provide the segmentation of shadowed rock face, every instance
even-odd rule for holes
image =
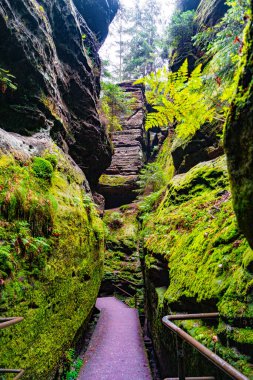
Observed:
[[[95,34],[100,36],[100,41],[105,39],[109,24],[117,10],[118,0],[92,2],[93,10],[97,15],[98,24],[89,26],[94,28],[94,32],[87,26],[86,19],[93,16],[89,14],[88,2],[80,0],[74,2],[78,10],[71,1],[63,0],[42,1],[32,0],[2,0],[0,6],[0,67],[7,69],[15,76],[18,87],[18,91],[0,94],[0,127],[5,130],[19,133],[23,135],[31,135],[39,131],[43,131],[51,135],[58,145],[68,152],[84,171],[91,182],[95,182],[102,171],[110,164],[111,152],[106,135],[100,123],[96,108],[99,92],[100,62],[98,54],[99,45]],[[99,35],[99,24],[102,28]]]
[[[172,148],[171,152],[175,169],[177,174],[184,173],[188,171],[197,164],[201,162],[208,161],[212,160],[224,154],[223,148],[221,145],[218,135],[221,129],[220,123],[213,123],[204,125],[201,130],[197,131],[196,134],[187,141],[184,141],[179,139],[175,139]]]
[[[201,0],[197,10],[197,21],[199,25],[200,29],[206,26],[214,26],[224,15],[228,8],[228,6],[225,1],[226,0]]]
[[[118,0],[73,0],[78,10],[82,15],[86,21],[91,30],[96,34],[98,41],[104,42],[108,32],[108,27],[110,23],[114,17],[117,11],[119,5]]]
[[[252,77],[253,69],[253,25],[251,20],[247,35],[243,60],[241,67],[241,71],[238,89],[236,96],[232,104],[229,116],[227,120],[225,134],[225,148],[228,160],[228,166],[231,182],[234,206],[240,228],[253,248],[253,231],[252,227],[253,223],[253,104],[253,81]],[[253,3],[251,0],[251,10],[253,10]]]

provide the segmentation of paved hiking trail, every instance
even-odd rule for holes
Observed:
[[[137,310],[130,308],[114,297],[97,298],[96,306],[100,311],[100,317],[92,337],[87,351],[84,357],[84,364],[78,378],[80,380],[151,380],[152,378],[146,353],[143,341],[141,328],[138,316]]]

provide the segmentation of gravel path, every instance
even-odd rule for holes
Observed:
[[[84,364],[78,378],[80,380],[150,380],[152,379],[146,354],[142,337],[142,333],[137,311],[126,306],[125,304],[113,297],[105,297],[97,299],[96,307],[101,311],[98,323],[92,337],[87,351],[84,357]]]

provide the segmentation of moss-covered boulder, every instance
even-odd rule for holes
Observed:
[[[23,138],[1,132],[0,155],[0,284],[0,309],[2,317],[22,316],[25,320],[20,324],[1,331],[1,351],[0,366],[4,368],[25,368],[25,379],[35,379],[39,380],[52,379],[59,368],[65,352],[77,340],[93,308],[101,281],[103,254],[103,226],[90,196],[85,189],[87,185],[84,175],[74,162],[48,139]]]
[[[223,157],[199,164],[185,174],[177,175],[169,182],[165,192],[160,192],[158,205],[151,213],[142,214],[145,261],[148,307],[148,314],[156,351],[160,359],[166,366],[163,376],[176,375],[174,365],[165,360],[165,356],[175,349],[172,338],[161,325],[161,317],[171,311],[182,312],[198,312],[219,311],[222,321],[238,327],[238,331],[230,339],[224,332],[224,328],[215,329],[207,328],[200,341],[212,348],[212,339],[206,338],[220,333],[222,338],[216,347],[217,353],[248,375],[252,374],[251,368],[247,363],[253,359],[250,355],[252,348],[246,345],[251,341],[250,328],[252,324],[253,310],[252,288],[253,284],[253,253],[246,240],[238,228],[232,204],[225,158]],[[188,367],[189,375],[204,375],[197,372],[192,358]],[[196,337],[200,334],[200,330],[185,326]],[[160,277],[156,276],[160,271]],[[246,334],[244,330],[247,325]]]
[[[230,113],[227,120],[225,134],[225,147],[228,159],[228,165],[231,183],[235,211],[238,219],[239,225],[253,248],[253,232],[252,228],[253,222],[253,135],[253,79],[253,25],[251,21],[247,29],[246,38],[246,43],[244,49],[244,56],[242,62],[239,83],[237,93],[231,107]]]

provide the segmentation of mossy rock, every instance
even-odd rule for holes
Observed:
[[[42,153],[42,157],[38,157],[25,161],[18,161],[11,155],[0,155],[0,260],[5,258],[5,265],[1,267],[0,276],[2,280],[0,306],[2,316],[22,316],[25,320],[20,324],[1,331],[1,340],[2,344],[0,366],[4,368],[25,368],[24,379],[35,380],[52,379],[60,366],[66,351],[70,348],[86,322],[94,306],[100,285],[102,276],[104,241],[104,227],[91,200],[87,203],[83,185],[85,178],[81,171],[56,147],[52,145],[52,151]],[[49,163],[49,154],[56,158]]]
[[[103,186],[118,187],[124,186],[126,184],[133,179],[131,177],[119,175],[110,175],[104,174],[100,177],[99,182],[99,184]]]
[[[252,77],[253,69],[253,24],[251,19],[246,31],[246,41],[244,45],[244,52],[240,70],[238,76],[239,80],[237,93],[231,106],[229,115],[227,119],[225,131],[225,148],[228,159],[228,167],[232,189],[234,209],[237,216],[239,225],[252,247],[253,247],[253,232],[252,228],[253,222],[253,131],[253,81]]]
[[[198,303],[214,300],[218,301],[217,306],[222,314],[230,317],[243,316],[252,317],[251,301],[253,301],[248,287],[252,280],[252,275],[243,265],[244,256],[248,266],[252,257],[248,253],[250,249],[246,241],[239,231],[233,211],[231,199],[228,187],[228,178],[226,168],[226,162],[224,157],[219,159],[198,165],[185,175],[179,175],[173,178],[169,184],[168,189],[159,207],[148,217],[144,227],[145,247],[149,255],[160,254],[168,260],[170,284],[165,295],[166,300],[170,303],[178,302],[181,298],[195,298]]]
[[[215,160],[201,163],[193,168],[186,174],[177,175],[168,182],[166,191],[162,193],[159,203],[150,211],[143,211],[139,218],[142,222],[142,231],[145,260],[145,281],[147,288],[147,302],[151,328],[156,351],[162,361],[165,354],[172,354],[173,338],[161,328],[161,317],[167,313],[176,312],[202,312],[219,311],[221,318],[237,325],[243,319],[247,326],[251,326],[253,315],[253,299],[252,295],[253,277],[252,273],[253,259],[252,251],[238,227],[233,208],[225,157],[224,156]],[[226,349],[226,344],[220,344],[218,353],[232,364],[251,377],[252,373],[248,356],[231,348]],[[251,345],[251,336],[247,329],[238,328],[230,338],[240,347]],[[212,349],[212,341],[207,330],[192,332],[188,325],[188,331],[205,343],[206,333],[209,337],[206,342],[208,346]],[[164,282],[158,281],[155,275],[161,268],[164,276]],[[195,359],[191,354],[192,362],[189,368],[194,371],[193,361],[199,369],[199,359]],[[162,294],[155,292],[158,285],[162,290]],[[172,372],[176,369],[171,364]],[[204,337],[198,337],[203,333]]]
[[[32,168],[35,175],[36,176],[43,179],[51,179],[53,172],[53,167],[50,161],[46,159],[40,157],[36,157],[33,159],[33,163]]]

